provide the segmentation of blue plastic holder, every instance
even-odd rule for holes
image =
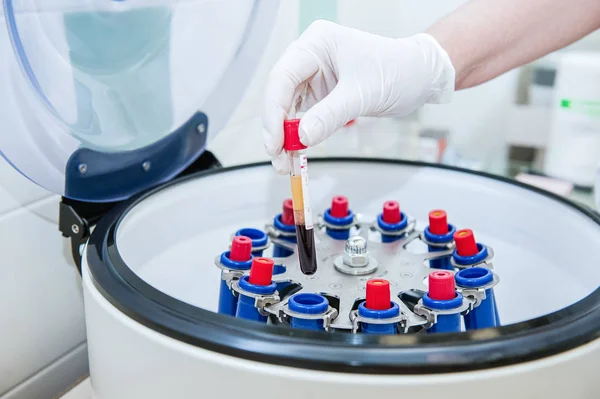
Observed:
[[[267,316],[263,316],[255,306],[256,299],[257,298],[240,293],[238,303],[236,314],[236,317],[243,319],[257,321],[265,324],[267,320]],[[275,294],[277,288],[275,283],[265,286],[256,285],[249,282],[249,276],[243,276],[238,283],[241,289],[255,295],[264,296]]]
[[[325,315],[329,308],[329,302],[325,297],[317,294],[307,293],[300,293],[291,297],[288,302],[288,307],[290,311],[300,314],[309,315]],[[323,319],[309,319],[298,316],[290,317],[290,326],[293,328],[308,330],[315,330],[319,331],[324,329]]]
[[[390,309],[384,310],[372,310],[365,307],[366,302],[359,303],[358,312],[359,316],[366,319],[373,319],[382,320],[395,318],[400,315],[400,309],[397,303],[391,302],[390,305]],[[363,321],[361,325],[361,332],[368,334],[397,334],[397,322],[382,324],[377,324],[365,322]]]
[[[450,244],[453,240],[454,233],[456,232],[456,228],[452,224],[448,224],[448,233],[441,235],[436,235],[431,233],[428,226],[426,227],[423,233],[426,241],[432,244],[440,244],[438,245],[428,245],[429,252],[439,252],[449,249],[444,245]],[[452,270],[454,269],[450,260],[451,256],[429,260],[430,267],[435,269]]]
[[[400,239],[404,236],[402,235],[385,234],[384,232],[397,233],[405,229],[408,225],[408,218],[405,213],[401,212],[401,222],[394,224],[386,223],[383,219],[383,213],[379,214],[377,220],[378,226],[381,231],[381,237],[383,243],[390,243]]]
[[[226,281],[222,278],[224,272],[221,272],[221,278],[218,308],[218,313],[235,316],[237,307],[238,299],[227,285]],[[236,271],[246,271],[250,270],[252,263],[252,259],[245,262],[239,262],[233,261],[229,258],[230,254],[230,250],[221,254],[220,261],[221,264],[228,269]]]
[[[252,255],[256,257],[262,257],[264,249],[268,246],[268,235],[263,231],[258,229],[252,228],[244,228],[239,230],[235,234],[235,236],[244,236],[250,238],[252,241]]]
[[[294,236],[281,236],[280,239],[286,241],[293,243],[297,243],[296,232],[296,225],[289,225],[282,223],[281,219],[282,215],[280,214],[274,218],[274,223],[273,225],[275,229],[285,234],[294,234]],[[273,250],[273,257],[280,258],[284,258],[292,255],[294,252],[288,249],[274,243]]]
[[[330,209],[327,209],[324,213],[323,218],[326,223],[335,226],[347,226],[352,224],[355,216],[351,210],[348,210],[348,214],[346,217],[340,218],[333,217],[330,212]],[[326,226],[326,233],[332,238],[338,240],[348,240],[350,233],[350,228],[344,229],[334,229]]]
[[[486,298],[475,308],[466,315],[464,317],[465,326],[467,330],[472,330],[495,327],[498,325],[497,322],[495,298],[493,288],[487,288],[485,291]],[[492,271],[488,269],[480,267],[472,267],[474,268],[464,269],[458,272],[455,276],[456,283],[460,288],[475,289],[482,288],[488,286],[494,282],[494,275]]]
[[[456,313],[448,314],[442,314],[437,316],[437,322],[426,331],[429,333],[444,333],[461,332],[461,317],[460,313],[463,302],[463,297],[459,292],[454,299],[446,300],[435,300],[430,298],[428,294],[425,294],[422,299],[424,306],[434,311],[439,310],[448,311],[456,309]]]
[[[482,244],[478,243],[477,244],[479,251],[476,255],[466,257],[458,255],[457,251],[455,250],[452,256],[455,263],[460,266],[467,268],[472,267],[482,262],[487,258],[489,254],[486,246]],[[495,305],[496,301],[494,296],[494,309],[495,313],[496,325],[500,326],[500,320],[498,312],[498,307]]]
[[[488,256],[488,251],[486,246],[482,244],[476,243],[479,250],[477,254],[470,256],[462,256],[458,254],[456,248],[454,251],[452,256],[456,264],[462,266],[468,267],[480,263],[485,260]]]

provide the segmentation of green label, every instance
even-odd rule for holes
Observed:
[[[575,112],[583,114],[590,117],[600,117],[600,100],[584,100],[564,99],[560,99],[560,107],[565,109],[569,109]]]

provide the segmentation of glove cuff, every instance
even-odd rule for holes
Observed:
[[[433,104],[442,104],[451,102],[455,89],[455,78],[456,74],[455,69],[449,56],[435,38],[428,34],[424,33],[420,33],[412,37],[420,44],[426,58],[426,61],[431,68],[431,72],[432,80],[430,89],[426,97],[426,103]]]

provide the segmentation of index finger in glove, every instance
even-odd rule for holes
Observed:
[[[267,153],[273,157],[281,152],[283,147],[283,121],[293,116],[298,98],[302,93],[305,87],[304,82],[316,73],[319,69],[319,64],[317,56],[297,43],[292,43],[270,73],[267,84],[265,105],[263,113],[263,123],[265,130],[263,137]]]

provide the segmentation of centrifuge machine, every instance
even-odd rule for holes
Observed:
[[[600,215],[553,194],[498,177],[439,165],[372,159],[308,159],[310,212],[317,260],[317,272],[302,272],[298,257],[296,200],[290,203],[290,179],[275,174],[268,163],[225,168],[206,150],[206,142],[222,128],[240,99],[267,42],[277,9],[277,1],[3,1],[12,46],[10,75],[1,77],[11,106],[0,109],[3,126],[0,147],[5,158],[27,178],[62,196],[59,229],[71,242],[74,257],[82,269],[92,387],[95,398],[358,398],[439,397],[598,398],[600,357]]]

